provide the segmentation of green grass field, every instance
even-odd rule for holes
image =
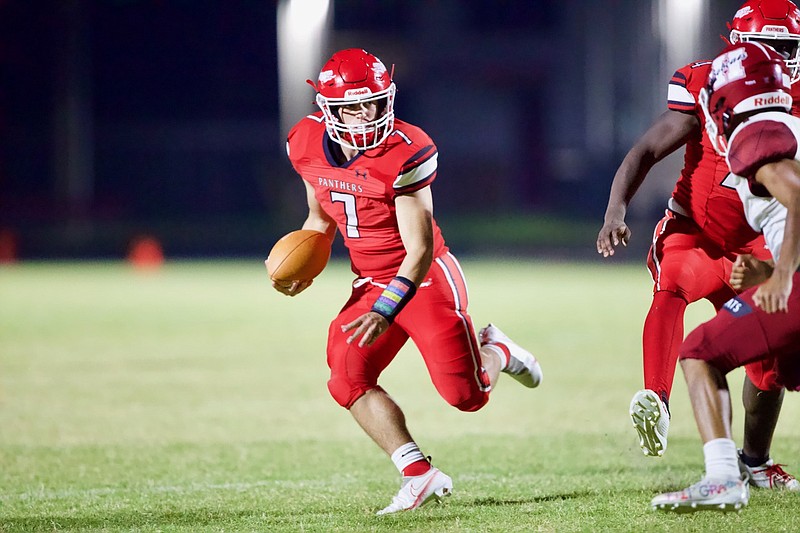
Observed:
[[[411,513],[376,518],[398,488],[399,476],[391,463],[327,394],[324,347],[327,325],[347,296],[351,277],[345,264],[333,262],[308,292],[292,300],[271,290],[261,261],[169,263],[156,273],[135,272],[123,263],[22,264],[0,268],[0,531],[438,531],[800,531],[799,494],[753,491],[750,506],[738,514],[701,513],[681,516],[651,512],[648,503],[654,494],[694,483],[703,472],[702,452],[680,371],[676,375],[669,449],[662,460],[642,456],[627,414],[630,397],[641,385],[640,334],[651,291],[648,274],[642,265],[463,260],[470,284],[470,310],[477,327],[491,320],[540,357],[545,375],[542,387],[531,391],[503,378],[483,411],[465,415],[448,406],[436,395],[413,345],[406,348],[386,373],[382,384],[406,411],[412,433],[435,464],[454,477],[455,491],[449,501]],[[772,454],[792,472],[800,473],[800,396],[787,395]],[[735,439],[741,441],[740,371],[728,376],[733,390]],[[686,321],[694,325],[712,315],[709,304],[691,305]]]

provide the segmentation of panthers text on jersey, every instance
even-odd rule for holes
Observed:
[[[360,277],[370,277],[376,282],[385,283],[395,276],[406,253],[397,224],[394,201],[397,196],[419,190],[431,184],[437,175],[437,148],[428,135],[418,127],[396,119],[394,130],[383,143],[375,148],[360,152],[352,159],[340,165],[333,156],[322,113],[318,112],[301,119],[288,134],[287,153],[294,168],[303,179],[313,187],[316,198],[325,212],[335,221],[349,251],[353,272]],[[433,257],[438,257],[448,251],[438,226],[433,220]]]

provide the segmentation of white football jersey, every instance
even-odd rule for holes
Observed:
[[[753,193],[747,178],[733,173],[737,166],[730,161],[731,153],[728,153],[728,162],[732,172],[725,178],[723,184],[736,190],[742,202],[746,219],[755,231],[763,232],[767,246],[776,261],[778,259],[783,238],[787,209],[773,197],[757,195]],[[794,137],[796,145],[794,159],[800,161],[800,119],[786,113],[778,112],[767,112],[756,115],[735,129],[729,140],[729,146],[735,147],[737,135],[749,128],[757,128],[765,125],[757,123],[766,121],[783,123]],[[762,148],[758,147],[746,155],[756,160],[759,156],[758,151]]]

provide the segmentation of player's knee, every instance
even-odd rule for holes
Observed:
[[[690,359],[707,359],[707,345],[704,334],[703,327],[700,326],[688,334],[680,347],[679,360]]]
[[[752,383],[758,390],[766,392],[773,392],[783,389],[783,385],[778,378],[778,374],[772,365],[760,361],[752,364],[745,365],[745,372]]]
[[[328,389],[331,395],[338,404],[348,410],[357,400],[367,392],[368,388],[364,386],[359,386],[352,383],[340,376],[332,375],[328,382]]]
[[[488,392],[476,391],[465,395],[445,395],[444,398],[449,404],[461,411],[466,412],[474,412],[479,410],[487,404],[489,397]]]
[[[690,302],[696,301],[698,299],[691,291],[687,283],[676,283],[669,281],[662,284],[660,288],[654,289],[653,296],[654,300],[662,299],[677,303],[686,306]]]

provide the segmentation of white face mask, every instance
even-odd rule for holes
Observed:
[[[720,134],[718,126],[711,114],[708,106],[709,102],[709,97],[707,89],[705,87],[700,90],[698,101],[705,117],[705,129],[711,143],[716,153],[723,157],[727,155],[728,148],[727,141],[724,134]]]
[[[394,118],[393,104],[396,90],[393,82],[386,90],[370,94],[360,98],[327,98],[318,92],[316,102],[322,111],[325,119],[327,132],[331,139],[344,147],[360,151],[377,147],[393,132]],[[375,102],[381,110],[378,117],[371,121],[348,124],[343,121],[339,115],[338,106]]]

